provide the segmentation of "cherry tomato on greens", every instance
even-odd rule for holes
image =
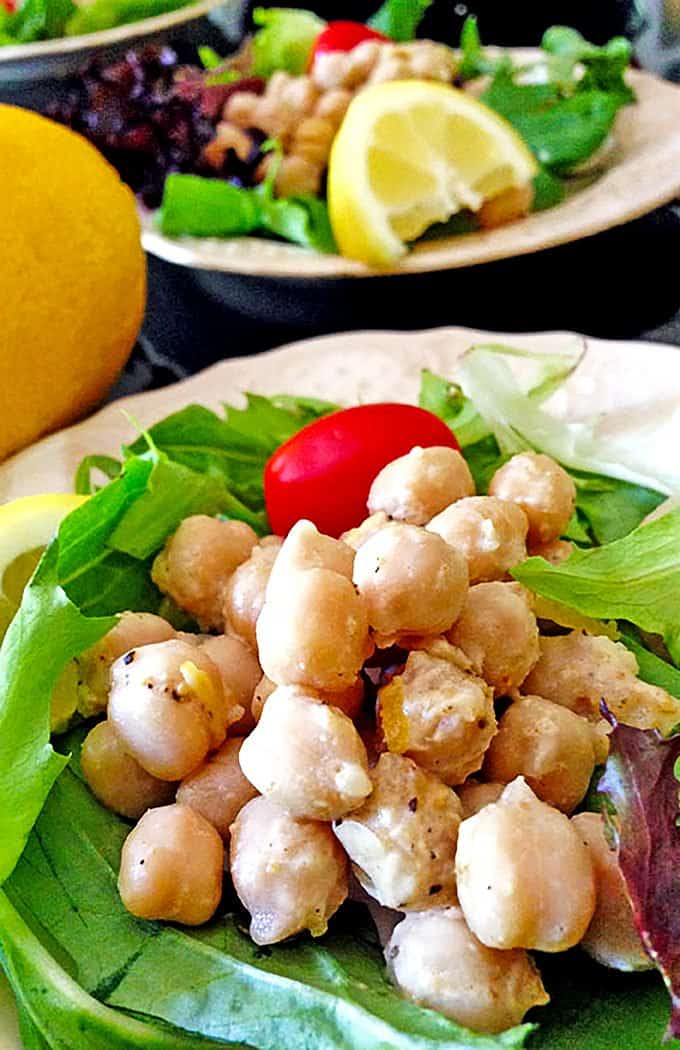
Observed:
[[[284,536],[299,518],[309,518],[321,531],[334,537],[359,524],[367,515],[367,498],[372,481],[385,465],[415,447],[447,446],[459,450],[459,445],[450,428],[435,415],[416,406],[394,403],[381,403],[361,406],[335,412],[305,427],[281,446],[267,462],[264,474],[264,488],[266,507],[272,531]]]
[[[366,40],[374,40],[382,42],[389,42],[389,38],[383,34],[359,22],[344,20],[332,21],[321,31],[314,44],[310,58],[310,66],[312,65],[317,55],[332,52],[347,52]]]

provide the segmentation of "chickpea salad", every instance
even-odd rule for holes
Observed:
[[[676,417],[607,430],[599,416],[562,422],[542,405],[580,365],[582,350],[541,357],[497,346],[479,346],[462,358],[455,383],[424,370],[419,406],[389,403],[346,408],[310,398],[247,396],[246,406],[216,413],[193,404],[154,425],[116,459],[92,453],[77,471],[76,490],[91,497],[65,518],[37,566],[0,649],[0,958],[17,998],[25,1047],[111,1050],[116,1048],[307,1047],[323,1050],[625,1047],[646,1050],[678,1035],[678,797],[680,509],[666,499],[679,491]]]
[[[421,0],[387,0],[367,24],[345,21],[325,22],[311,12],[297,9],[255,9],[255,30],[236,55],[224,58],[209,47],[199,48],[200,65],[182,63],[170,49],[147,48],[109,66],[92,65],[50,113],[91,139],[115,165],[146,206],[157,210],[158,227],[166,236],[223,237],[250,235],[278,238],[379,266],[392,265],[418,238],[495,227],[559,203],[586,172],[593,178],[601,168],[620,108],[635,100],[626,78],[632,50],[628,41],[618,37],[601,47],[591,45],[574,29],[557,25],[546,32],[540,57],[521,61],[482,48],[474,17],[465,22],[459,50],[415,35],[428,3]]]

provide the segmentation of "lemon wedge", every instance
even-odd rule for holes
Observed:
[[[0,506],[0,639],[4,634],[20,603],[23,590],[34,570],[44,549],[52,538],[62,519],[69,513],[84,502],[87,497],[71,494],[47,494],[20,498]]]
[[[428,81],[408,80],[382,83],[364,89],[352,100],[331,149],[328,178],[328,201],[333,232],[342,254],[373,266],[391,265],[406,252],[406,244],[435,223],[445,221],[464,208],[477,211],[485,201],[511,188],[526,185],[537,172],[537,164],[525,143],[506,120],[470,95],[447,85]]]

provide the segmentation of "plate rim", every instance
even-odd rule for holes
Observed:
[[[680,87],[648,71],[631,70],[630,81],[644,95],[643,100],[619,114],[636,131],[648,126],[653,115],[660,131],[638,152],[610,165],[599,178],[562,204],[493,230],[424,242],[392,267],[373,268],[337,255],[325,255],[292,245],[250,237],[223,239],[212,238],[166,237],[155,228],[152,212],[139,208],[143,246],[148,253],[173,264],[214,273],[301,281],[371,278],[451,270],[513,258],[575,242],[638,219],[680,195]],[[569,219],[579,215],[572,202],[582,202],[593,187],[604,202],[581,222],[576,235]],[[620,186],[617,176],[630,168],[635,168],[636,180],[631,177],[627,186]],[[655,173],[642,187],[636,176],[642,160],[646,174]],[[511,48],[509,52],[523,58],[533,49]],[[639,197],[628,204],[630,184],[634,184]],[[568,216],[561,227],[556,220]],[[611,206],[602,207],[611,197]]]

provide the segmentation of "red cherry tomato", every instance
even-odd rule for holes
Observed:
[[[415,447],[446,446],[459,450],[458,442],[449,427],[432,413],[414,406],[395,403],[365,405],[336,412],[305,427],[281,446],[267,462],[264,474],[264,493],[270,524],[274,533],[284,536],[300,517],[309,519],[325,534],[336,536],[360,523],[367,516],[367,498],[372,481],[385,465]]]
[[[338,20],[330,22],[316,39],[310,58],[310,66],[312,65],[317,55],[335,51],[347,52],[366,40],[374,40],[382,42],[389,42],[389,38],[383,34],[359,22]]]

